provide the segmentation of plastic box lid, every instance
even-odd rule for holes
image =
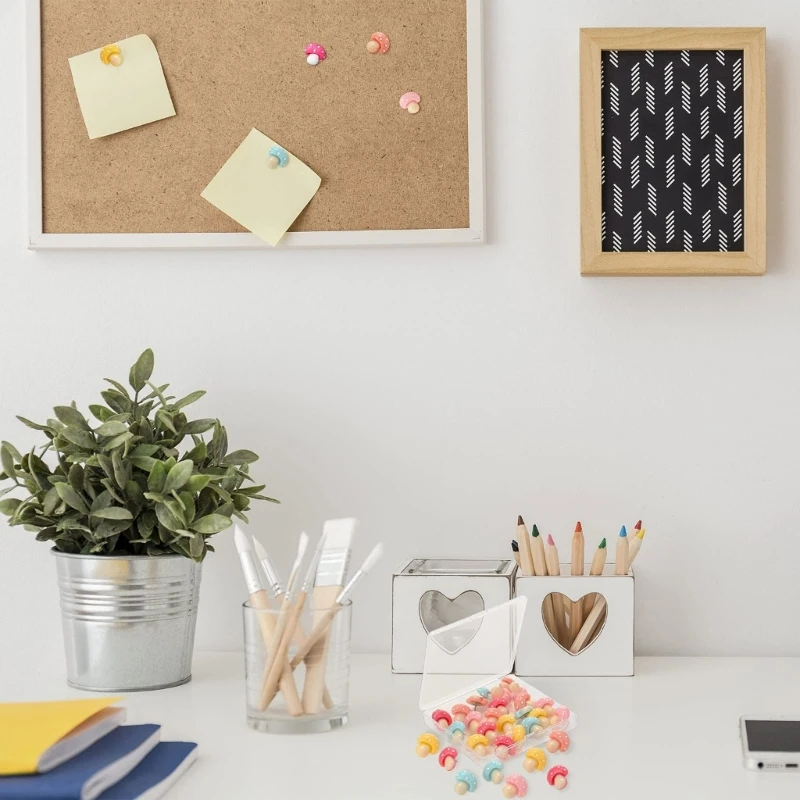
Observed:
[[[452,700],[475,691],[477,687],[493,683],[512,672],[528,599],[519,597],[428,633],[420,692],[419,706],[422,711],[447,707]]]

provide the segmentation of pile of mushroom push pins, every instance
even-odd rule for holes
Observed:
[[[483,768],[482,777],[487,783],[504,784],[502,791],[506,798],[524,797],[529,789],[527,779],[519,774],[510,774],[504,781],[504,762],[523,751],[525,740],[548,737],[542,748],[532,747],[524,751],[523,769],[528,773],[541,772],[546,768],[549,755],[565,752],[570,747],[570,738],[564,727],[570,716],[570,711],[546,696],[532,701],[529,693],[518,684],[512,676],[507,676],[491,689],[481,687],[463,703],[456,703],[451,710],[437,709],[430,714],[433,724],[453,743],[440,750],[439,736],[428,731],[418,736],[416,752],[420,758],[438,754],[438,764],[449,772],[456,768],[459,755],[455,745],[463,745],[480,758],[493,757]],[[455,792],[460,795],[476,792],[479,778],[470,770],[462,769],[456,772]],[[558,764],[550,767],[546,775],[547,783],[560,791],[567,786],[568,769]]]

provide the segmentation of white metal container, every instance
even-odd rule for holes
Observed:
[[[516,569],[514,560],[412,559],[393,575],[392,594],[392,672],[422,674],[428,634],[432,632],[510,600],[513,596],[513,579]]]
[[[570,564],[561,564],[562,575],[550,577],[516,576],[516,597],[526,597],[529,603],[517,651],[516,674],[523,676],[632,676],[634,672],[634,577],[632,571],[627,576],[614,576],[614,563],[607,564],[601,576],[589,576],[587,564],[584,576],[570,576]],[[605,620],[595,639],[581,653],[573,654],[556,642],[545,626],[542,608],[545,598],[551,593],[560,593],[572,600],[577,600],[591,593],[601,593],[608,604]]]

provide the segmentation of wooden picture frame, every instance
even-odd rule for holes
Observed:
[[[581,274],[586,275],[626,276],[631,275],[763,275],[766,270],[766,34],[764,28],[599,28],[580,30]],[[641,51],[666,51],[743,51],[743,83],[738,84],[743,94],[743,243],[739,252],[608,251],[608,243],[604,248],[603,187],[604,179],[602,101],[602,61],[604,52]]]
[[[274,249],[250,232],[154,233],[75,233],[45,232],[43,219],[42,84],[42,0],[26,0],[27,134],[27,247],[32,250],[51,249],[247,249],[276,250],[302,248],[378,246],[455,245],[483,244],[486,240],[486,210],[484,160],[483,17],[483,0],[464,0],[466,13],[467,105],[468,127],[467,155],[469,179],[468,198],[468,227],[448,228],[289,231]]]

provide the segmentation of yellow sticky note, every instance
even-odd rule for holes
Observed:
[[[269,168],[270,148],[278,144],[257,130],[253,128],[245,139],[202,192],[202,197],[244,227],[271,245],[276,245],[297,217],[317,192],[321,183],[321,178],[305,164],[289,152],[287,165]]]
[[[105,64],[100,59],[101,48],[70,58],[69,63],[82,114],[91,140],[140,126],[176,115],[166,82],[158,53],[152,40],[144,33],[115,43],[119,46],[123,60],[120,66]]]

